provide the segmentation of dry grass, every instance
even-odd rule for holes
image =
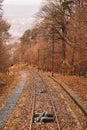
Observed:
[[[55,77],[56,78],[62,82],[63,82],[69,86],[80,98],[81,99],[86,102],[87,102],[87,78],[74,76],[63,76],[56,74]]]
[[[20,75],[19,71],[25,68],[26,65],[24,64],[17,64],[15,65],[10,68],[9,67],[9,72],[7,73],[0,73],[0,109],[3,108],[8,99],[14,91],[18,86],[18,85],[20,81]]]
[[[62,83],[66,83],[64,84],[68,85],[68,87],[72,89],[79,97],[79,98],[85,102],[87,102],[87,78],[75,76],[70,76],[66,75],[68,76],[63,76],[60,74],[54,74],[54,77],[60,81]],[[44,72],[44,75],[49,76],[53,75],[52,74],[51,72]],[[43,73],[42,71],[41,73]]]
[[[9,68],[9,71],[18,71],[26,68],[27,64],[28,63],[24,64],[22,63],[18,63]]]

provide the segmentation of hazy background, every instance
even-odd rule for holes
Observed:
[[[35,14],[37,13],[40,8],[42,2],[41,1],[43,0],[5,0],[3,4],[4,13],[4,17],[11,25],[10,32],[14,37],[18,37],[22,35],[26,29],[31,28],[34,23],[35,18]]]

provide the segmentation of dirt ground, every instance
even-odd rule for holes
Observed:
[[[62,83],[66,83],[64,84],[69,85],[67,86],[71,89],[78,95],[80,99],[87,103],[87,78],[75,76],[71,76],[65,75],[67,76],[63,76],[60,74],[54,74],[54,78],[55,78],[61,82]],[[44,75],[49,76],[53,75],[49,72],[47,73],[46,73],[45,71]]]
[[[67,76],[55,75],[55,79],[56,78],[62,82],[63,82],[69,86],[67,87],[70,87],[80,98],[81,99],[86,102],[87,102],[87,78],[74,76]]]

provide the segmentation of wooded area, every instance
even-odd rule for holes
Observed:
[[[8,32],[10,25],[3,19],[3,15],[2,4],[3,0],[1,1],[0,2],[0,72],[4,72],[7,71],[8,67],[11,65],[22,62],[22,63],[26,63],[30,65],[33,65],[38,67],[38,69],[45,71],[50,71],[63,74],[84,76],[87,77],[87,1],[85,0],[45,0],[40,10],[37,14],[36,19],[36,24],[32,27],[34,28],[26,30],[22,37],[20,39],[20,44],[8,45],[4,44],[9,37],[10,36]],[[13,54],[11,54],[11,48],[12,48],[15,47],[15,50]]]
[[[87,1],[85,0],[46,0],[38,13],[36,18],[37,22],[33,28],[33,29],[26,30],[22,37],[21,38],[21,43],[16,51],[15,56],[16,61],[14,62],[26,62],[33,65],[38,66],[39,64],[39,69],[41,69],[45,71],[52,71],[64,74],[72,74],[84,76],[87,76]]]
[[[7,72],[8,68],[10,65],[10,57],[9,48],[6,44],[6,40],[9,38],[9,34],[8,31],[10,27],[10,25],[3,19],[3,15],[2,4],[3,0],[0,0],[0,72]]]

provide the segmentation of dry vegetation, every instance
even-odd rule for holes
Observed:
[[[15,74],[11,72],[12,73],[6,74],[4,74],[0,73],[0,110],[3,106],[4,108],[4,106],[8,99],[11,95],[15,89],[16,87],[17,89],[17,86],[20,80],[20,78],[19,74]]]
[[[6,75],[6,73],[0,73],[0,110],[3,106],[4,107],[5,104],[14,91],[18,86],[21,79],[20,75],[20,71],[26,68],[26,64],[17,64],[9,68],[9,71]]]
[[[81,99],[86,102],[87,102],[87,89],[86,84],[87,86],[87,79],[83,77],[69,76],[67,76],[55,75],[55,79],[56,78],[60,81],[68,85],[79,97]]]
[[[86,104],[87,100],[87,86],[86,88],[87,84],[87,78],[74,76],[67,75],[69,76],[64,76],[60,74],[55,73],[54,76],[55,79],[59,81],[61,82],[59,83],[64,83],[77,94],[80,99],[81,100],[85,102]],[[45,73],[41,72],[39,72],[45,75],[46,76],[52,76],[52,73],[50,72],[43,72]]]
[[[35,27],[31,30],[26,30],[21,39],[21,42],[19,46],[15,52],[14,59],[15,57],[14,63],[21,62],[26,63],[30,65],[34,67],[27,67],[31,69],[35,68],[48,73],[46,73],[47,75],[51,72],[53,67],[55,74],[56,72],[55,77],[62,82],[63,82],[69,86],[80,98],[81,99],[86,102],[87,100],[87,84],[87,55],[87,42],[86,44],[87,38],[86,34],[87,32],[87,15],[86,11],[87,1],[85,0],[75,0],[77,1],[71,0],[72,1],[65,0],[60,2],[60,4],[58,0],[55,0],[51,1],[45,1],[47,2],[43,5],[39,14],[39,18],[42,22],[37,23]],[[54,54],[54,67],[52,64],[52,58]],[[67,7],[69,9],[71,10],[67,10]],[[53,49],[53,45],[54,43],[54,47]],[[77,77],[80,76],[82,77]]]
[[[8,38],[9,38],[9,34],[8,31],[10,26],[9,25],[3,18],[3,14],[1,8],[3,0],[0,3],[0,54],[0,89],[2,94],[7,87],[8,89],[10,85],[15,79],[16,72],[25,68],[29,69],[28,65],[30,65],[44,71],[50,72],[54,71],[55,73],[59,73],[62,75],[58,75],[58,79],[62,81],[63,81],[71,86],[73,90],[77,92],[85,101],[87,98],[84,93],[84,90],[86,93],[86,84],[87,80],[84,78],[79,78],[75,76],[82,76],[87,77],[87,42],[86,44],[87,38],[86,34],[87,32],[87,12],[86,14],[87,8],[86,9],[87,4],[87,0],[61,0],[59,3],[59,0],[52,0],[50,1],[46,0],[42,6],[40,11],[38,14],[37,18],[39,21],[39,23],[37,19],[37,23],[30,31],[30,29],[26,30],[22,37],[20,39],[20,44],[15,44],[14,47],[16,48],[12,57],[10,57],[9,53],[12,49],[11,45],[7,46],[5,43]],[[79,94],[78,90],[83,94]],[[11,66],[10,68],[8,67]],[[73,76],[68,76],[71,75]]]
[[[87,7],[86,9],[87,1],[85,0],[61,0],[59,3],[59,0],[54,0],[50,1],[46,0],[46,4],[44,1],[44,5],[41,8],[40,12],[38,14],[39,23],[37,19],[37,24],[30,30],[31,29],[26,30],[22,37],[21,38],[21,42],[15,52],[14,57],[13,63],[21,62],[30,64],[31,65],[38,66],[40,70],[41,69],[45,71],[52,71],[52,67],[54,70],[54,72],[60,73],[64,75],[76,75],[83,76],[87,77],[87,42],[86,44],[87,38],[86,34],[87,32],[87,25],[86,27],[87,19],[87,12],[86,14]],[[54,65],[51,63],[54,62]]]

